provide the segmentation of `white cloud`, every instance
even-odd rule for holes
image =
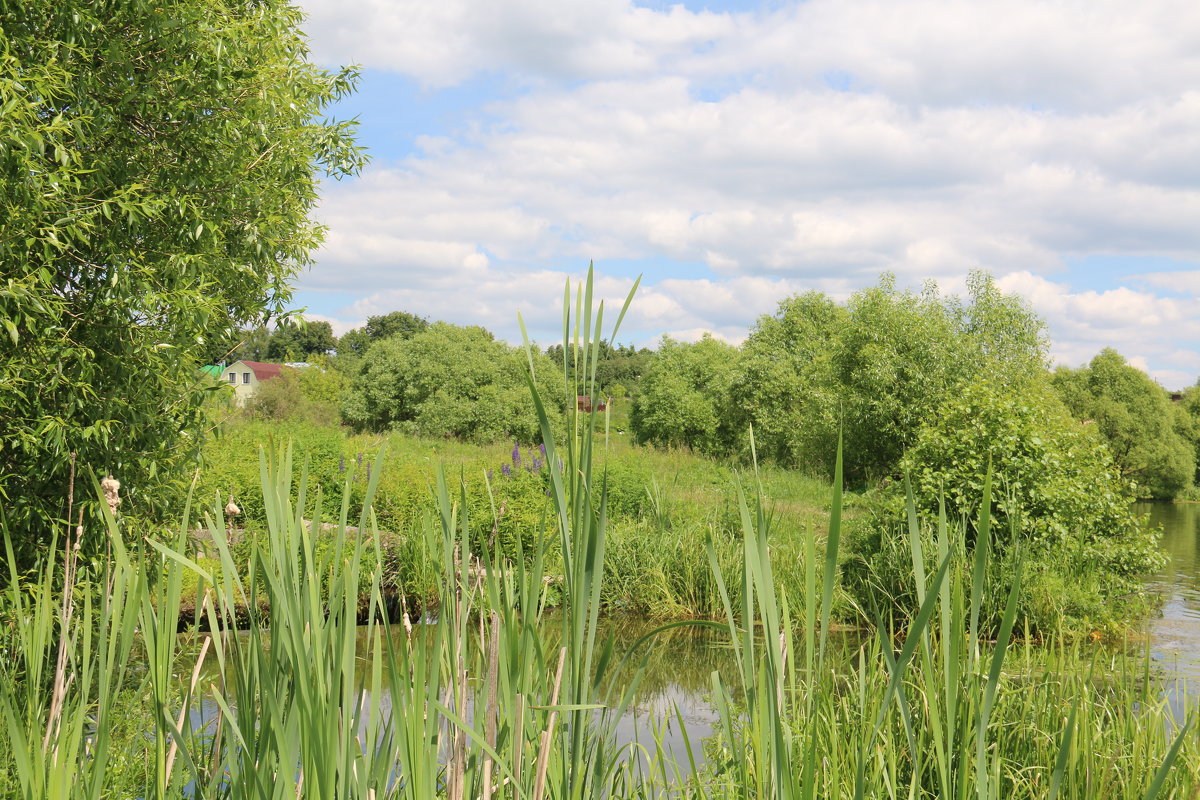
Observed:
[[[1073,367],[1083,365],[1105,346],[1114,348],[1172,390],[1195,383],[1200,370],[1200,355],[1193,349],[1195,341],[1200,341],[1200,298],[1181,299],[1160,296],[1122,286],[1108,291],[1072,291],[1070,287],[1027,272],[1007,275],[996,282],[1002,290],[1019,294],[1029,300],[1032,308],[1047,320],[1054,340],[1052,356],[1057,363]]]
[[[429,87],[448,86],[484,73],[502,78],[506,92],[477,109],[459,129],[428,131],[413,152],[381,161],[360,179],[327,189],[320,212],[331,234],[304,288],[356,290],[362,298],[343,311],[348,320],[399,308],[461,322],[480,322],[512,338],[513,308],[521,307],[538,331],[555,331],[564,265],[595,258],[601,269],[615,259],[706,265],[697,275],[650,281],[630,312],[629,329],[652,338],[667,330],[689,337],[707,329],[735,341],[783,296],[809,287],[844,294],[889,270],[910,285],[931,277],[951,286],[973,267],[991,270],[1050,319],[1059,361],[1080,364],[1105,345],[1142,360],[1166,383],[1199,366],[1186,357],[1200,340],[1195,301],[1156,295],[1155,288],[1200,295],[1200,271],[1147,274],[1107,291],[1072,290],[1066,277],[1068,261],[1092,254],[1200,261],[1200,40],[1200,14],[1185,13],[1175,0],[965,3],[948,0],[812,0],[738,14],[642,9],[625,0],[508,0],[502,3],[306,0],[316,52],[323,59],[400,72]],[[605,292],[622,297],[629,281],[610,277]]]
[[[342,63],[356,62],[406,73],[431,86],[455,84],[480,71],[512,70],[529,75],[567,80],[644,73],[657,69],[665,59],[683,54],[731,30],[730,18],[710,13],[692,13],[679,6],[663,13],[636,7],[624,0],[514,0],[502,3],[480,3],[469,0],[440,0],[436,3],[396,2],[385,0],[309,0],[303,4],[309,16],[308,27],[318,59]]]

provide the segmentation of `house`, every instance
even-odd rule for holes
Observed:
[[[577,395],[577,408],[579,411],[590,412],[594,409],[592,399],[589,395]],[[607,402],[603,399],[596,407],[595,411],[605,411],[607,407]]]
[[[231,386],[234,392],[235,403],[240,407],[254,394],[261,383],[280,376],[288,366],[279,364],[241,360],[228,365],[211,365],[204,367],[203,371],[215,377],[222,382]]]

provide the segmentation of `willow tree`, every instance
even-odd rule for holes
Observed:
[[[349,124],[322,119],[323,110],[354,87],[353,71],[326,71],[309,62],[298,9],[276,0],[0,0],[0,336],[0,499],[8,526],[28,545],[38,541],[65,512],[72,453],[80,475],[110,473],[122,480],[126,509],[154,513],[174,500],[201,437],[203,387],[195,367],[209,340],[286,311],[290,298],[289,280],[307,263],[323,232],[310,218],[320,172],[340,177],[355,172],[363,163]]]

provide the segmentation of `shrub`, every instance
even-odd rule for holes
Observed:
[[[976,547],[974,524],[989,466],[994,476],[991,543],[998,553],[990,579],[995,591],[988,592],[990,614],[997,615],[1005,581],[1020,543],[1027,576],[1020,610],[1031,627],[1045,630],[1062,622],[1069,628],[1097,627],[1132,616],[1145,608],[1140,577],[1161,563],[1156,534],[1131,510],[1132,499],[1104,444],[1092,429],[1075,422],[1047,384],[1034,382],[1018,392],[987,380],[979,380],[954,393],[919,431],[915,445],[902,460],[920,510],[933,515],[943,498],[949,519],[964,526],[963,541],[968,550]],[[903,575],[909,554],[903,531],[903,493],[894,485],[871,532],[853,544],[860,569],[850,571],[855,590],[866,602],[871,588],[892,595],[901,609],[912,601]]]

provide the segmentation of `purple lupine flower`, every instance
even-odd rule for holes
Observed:
[[[371,476],[371,464],[368,462],[366,469],[366,479],[369,483]]]
[[[543,459],[545,458],[546,452],[545,444],[541,443],[539,446],[539,451]]]
[[[339,457],[339,473],[344,475],[345,469],[345,458],[344,454]]]
[[[502,473],[505,477],[509,477],[511,474],[511,470],[508,464],[506,463],[501,465],[501,469]]]
[[[494,473],[492,469],[489,469],[486,474],[488,482],[492,481],[494,477]]]
[[[520,466],[521,462],[521,457],[519,447],[519,442],[515,442],[514,447],[512,453],[512,461],[515,466]]]
[[[542,461],[535,457],[532,462],[532,468],[531,468],[534,473],[539,472],[542,465]]]
[[[357,455],[357,465],[361,470],[363,458],[363,453],[359,452]]]

